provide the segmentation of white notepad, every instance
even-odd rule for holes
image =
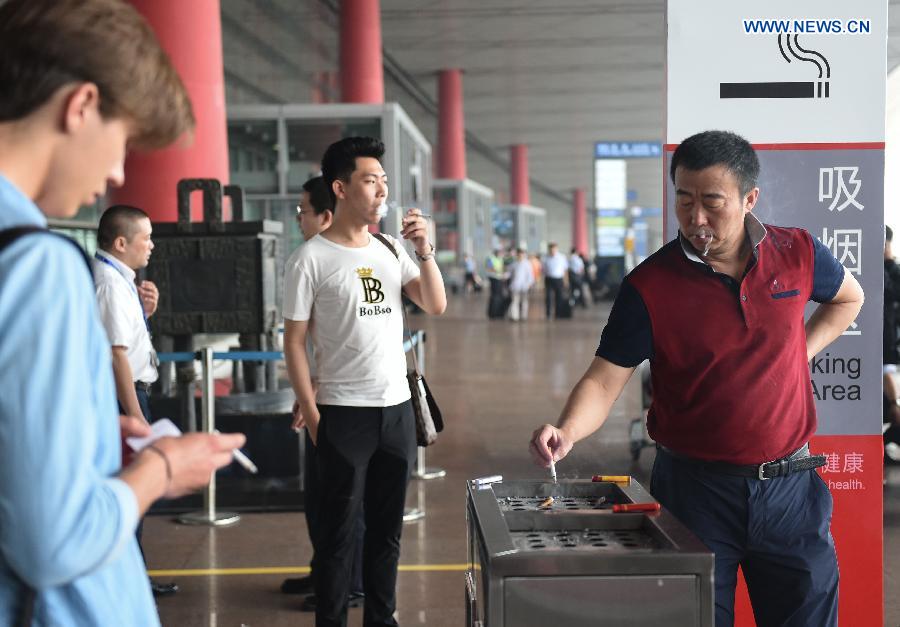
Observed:
[[[144,437],[130,437],[126,438],[126,443],[131,447],[133,451],[138,452],[153,442],[163,437],[178,437],[183,434],[178,427],[168,418],[163,418],[151,424],[151,434]]]

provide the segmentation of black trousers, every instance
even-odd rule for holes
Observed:
[[[316,545],[320,527],[319,522],[319,500],[322,488],[320,487],[316,449],[309,434],[308,430],[304,430],[306,443],[304,464],[305,470],[305,494],[304,512],[309,532],[310,541],[313,547],[313,555],[310,561],[310,576],[314,580],[316,576]],[[356,533],[356,541],[354,551],[351,585],[351,593],[363,593],[362,572],[363,548],[365,525],[363,512],[360,511]]]
[[[564,289],[564,282],[562,278],[557,278],[545,277],[545,290],[546,318],[551,319],[551,310],[555,318],[560,307],[560,303],[561,299],[565,298]],[[552,300],[552,309],[551,307]]]
[[[320,493],[316,550],[316,575],[314,583],[317,598],[316,627],[345,627],[356,532],[361,509],[365,518],[365,535],[363,555],[364,627],[389,627],[398,625],[393,617],[396,606],[396,583],[403,515],[407,485],[414,463],[416,448],[414,420],[411,405],[409,401],[399,405],[382,408],[367,408],[340,406],[319,406],[321,420],[316,438]]]

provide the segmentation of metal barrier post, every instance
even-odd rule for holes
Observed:
[[[416,507],[407,508],[404,510],[403,521],[405,523],[418,521],[425,517],[425,510],[424,495],[419,491]],[[414,342],[412,334],[410,334],[411,345],[410,350],[417,350],[422,343],[423,337],[423,333],[421,330],[416,332]],[[417,478],[417,474],[420,463],[422,451],[422,447],[417,447],[417,467],[411,474],[412,478]],[[418,364],[421,371],[425,370],[420,360]],[[421,352],[417,352],[416,358],[419,359]]]
[[[446,477],[446,470],[440,468],[430,467],[426,467],[425,458],[425,447],[418,447],[417,454],[417,463],[415,471],[412,474],[413,478],[421,480],[428,480]],[[417,350],[417,360],[423,376],[425,371],[425,353],[424,340],[425,332],[420,329],[417,333],[418,340],[413,350]]]
[[[204,507],[203,511],[182,515],[176,520],[183,524],[218,526],[225,526],[237,523],[240,519],[238,514],[231,512],[216,512],[216,479],[215,472],[213,472],[210,482],[204,492]],[[208,347],[201,350],[202,376],[202,400],[201,404],[202,422],[202,430],[207,433],[215,433],[215,402],[213,372],[213,349]]]

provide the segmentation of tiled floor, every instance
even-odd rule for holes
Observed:
[[[428,331],[428,381],[441,405],[447,426],[437,445],[427,451],[428,465],[445,468],[446,478],[429,481],[412,481],[408,505],[425,505],[425,519],[405,525],[398,588],[398,620],[403,626],[459,627],[464,624],[462,564],[466,561],[465,542],[464,480],[493,473],[516,478],[545,477],[545,472],[530,463],[526,447],[532,430],[542,422],[554,422],[570,390],[594,354],[609,305],[577,311],[575,319],[547,323],[537,302],[532,309],[532,321],[519,323],[486,320],[484,298],[456,296],[444,318],[412,318]],[[307,566],[310,550],[302,513],[245,514],[237,526],[218,529],[180,526],[163,517],[150,517],[145,528],[145,545],[151,569],[272,569],[240,574],[158,576],[162,580],[176,579],[182,591],[158,602],[163,625],[178,627],[314,625],[313,615],[299,612],[300,597],[288,597],[277,591],[282,579]],[[639,386],[632,380],[600,434],[582,443],[557,467],[561,477],[582,477],[598,473],[631,474],[646,485],[653,456],[652,449],[645,450],[637,464],[632,464],[628,451],[628,422],[640,413]],[[885,497],[885,625],[900,626],[900,575],[900,469],[889,469]],[[361,610],[351,610],[349,625],[361,624]]]

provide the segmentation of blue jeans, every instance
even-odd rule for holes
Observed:
[[[715,553],[715,585],[716,627],[731,627],[734,622],[734,600],[738,566],[742,567],[757,627],[836,627],[838,602],[838,566],[830,525],[832,510],[832,498],[827,486],[815,471],[804,471],[765,481],[713,472],[659,450],[652,470],[651,493]]]

